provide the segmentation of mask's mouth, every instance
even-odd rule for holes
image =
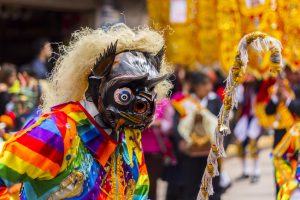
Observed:
[[[133,123],[139,125],[137,124],[141,124],[143,122],[142,118],[123,112],[120,112],[120,116]]]
[[[115,129],[117,130],[121,128],[121,127],[125,127],[139,129],[143,130],[144,129],[152,122],[153,116],[152,114],[150,117],[150,115],[145,118],[145,117],[140,116],[137,114],[132,114],[124,112],[120,112],[119,114],[119,118],[116,123]]]

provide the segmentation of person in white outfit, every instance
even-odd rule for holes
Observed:
[[[262,129],[254,113],[254,107],[253,105],[255,100],[256,92],[256,83],[254,78],[250,77],[243,85],[240,85],[237,92],[238,94],[240,106],[239,107],[240,117],[234,129],[234,134],[237,138],[239,149],[239,155],[242,161],[242,167],[243,171],[241,176],[236,179],[241,180],[246,179],[250,177],[250,183],[256,183],[259,179],[260,175],[259,158],[259,154],[258,141],[260,134],[261,136]],[[253,161],[253,168],[251,174],[250,173],[249,165],[247,162],[247,145],[249,150],[250,157]]]

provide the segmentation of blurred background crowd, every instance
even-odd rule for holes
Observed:
[[[17,132],[34,116],[39,115],[43,92],[47,92],[47,79],[50,75],[59,54],[59,44],[67,44],[72,32],[84,27],[105,27],[122,21],[131,27],[148,25],[164,34],[166,41],[166,51],[168,60],[173,66],[173,74],[170,78],[174,85],[169,97],[158,102],[155,120],[149,129],[144,130],[142,141],[151,184],[149,199],[191,200],[196,198],[212,140],[212,130],[222,104],[225,87],[225,79],[232,64],[239,40],[244,34],[254,31],[262,31],[282,41],[285,71],[278,78],[269,74],[268,54],[260,55],[250,51],[250,66],[244,81],[237,90],[239,105],[231,115],[232,120],[231,127],[233,134],[227,137],[224,142],[227,153],[240,157],[240,166],[234,166],[237,177],[234,181],[223,167],[227,160],[219,160],[221,173],[213,182],[215,193],[210,199],[221,199],[228,188],[243,181],[249,181],[249,184],[257,184],[261,178],[260,149],[267,147],[269,152],[278,145],[289,128],[297,121],[300,114],[300,37],[300,2],[296,0],[287,1],[283,0],[145,0],[138,1],[128,0],[49,0],[45,1],[33,0],[0,0],[0,135],[2,140],[7,140],[10,134]],[[271,176],[267,177],[272,180],[275,189],[272,195],[260,199],[273,199],[280,189],[281,184],[276,179],[276,164],[274,169],[270,165]],[[19,186],[10,189],[13,198],[17,199]],[[268,141],[266,146],[258,144],[261,139]],[[169,186],[162,192],[162,181]]]

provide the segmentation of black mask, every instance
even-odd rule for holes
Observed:
[[[135,51],[126,51],[116,54],[117,42],[109,47],[104,54],[99,57],[94,65],[93,72],[89,78],[89,88],[86,94],[87,98],[91,98],[98,107],[99,111],[102,115],[103,120],[110,126],[115,129],[126,127],[142,129],[146,128],[152,121],[154,116],[156,95],[154,88],[158,83],[166,78],[166,75],[162,76],[159,73],[161,63],[164,52],[164,49],[160,50],[157,55],[152,55],[148,53]]]

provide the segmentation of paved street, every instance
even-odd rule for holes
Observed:
[[[222,200],[275,200],[275,187],[273,181],[273,168],[270,157],[270,149],[266,149],[261,152],[260,158],[261,174],[260,181],[256,184],[250,184],[249,180],[242,181],[238,182],[234,182],[231,188],[223,195]],[[225,168],[228,173],[233,180],[241,174],[241,163],[237,157],[233,157],[228,159],[225,163]]]
[[[236,156],[228,158],[225,162],[224,167],[227,172],[233,181],[232,186],[222,197],[222,200],[275,200],[275,187],[273,181],[273,168],[269,154],[270,155],[271,150],[269,148],[262,151],[260,155],[261,177],[258,183],[252,184],[247,180],[242,181],[238,182],[234,182],[234,179],[240,176],[242,170],[240,160]],[[159,200],[164,200],[164,196],[167,186],[165,182],[159,181],[158,187],[159,193]]]

